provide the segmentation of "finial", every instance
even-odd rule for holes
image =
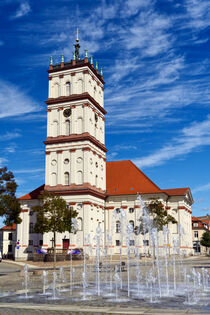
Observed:
[[[61,57],[61,62],[64,63],[64,54],[62,54]]]
[[[53,65],[53,58],[54,57],[50,56],[50,65]]]
[[[76,60],[75,51],[73,54],[73,60]]]
[[[103,70],[104,69],[100,68],[100,75],[103,76]]]
[[[89,50],[85,49],[85,58],[88,58],[88,51]]]
[[[91,56],[90,59],[90,64],[93,64],[93,56]]]
[[[97,71],[98,69],[98,62],[96,62],[96,66],[95,67]]]
[[[76,32],[77,36],[76,41],[79,42],[79,38],[78,37],[79,32],[78,27]]]

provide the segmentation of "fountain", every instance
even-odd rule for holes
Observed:
[[[183,257],[180,249],[183,230],[179,227],[178,237],[172,237],[167,226],[163,226],[163,230],[160,235],[157,228],[153,226],[151,217],[140,196],[138,197],[139,207],[136,220],[139,224],[139,233],[135,233],[133,226],[127,219],[129,217],[124,209],[118,209],[118,211],[113,211],[113,220],[111,231],[107,231],[103,233],[100,224],[96,227],[95,236],[89,234],[85,236],[83,249],[84,257],[82,264],[73,268],[72,263],[74,250],[69,250],[70,258],[70,263],[67,268],[60,267],[58,274],[43,271],[42,276],[42,281],[36,282],[41,284],[40,288],[33,295],[33,299],[39,299],[45,304],[49,299],[59,303],[62,297],[62,303],[71,304],[77,301],[83,302],[88,304],[90,299],[92,304],[96,306],[107,303],[125,303],[134,304],[139,307],[152,305],[158,308],[163,304],[179,309],[184,309],[193,305],[194,308],[202,308],[205,310],[210,310],[210,280],[209,269],[199,266],[189,266]],[[113,255],[113,242],[115,242],[114,229],[117,220],[120,222],[120,248],[118,262]],[[27,264],[24,267],[24,281],[23,283],[25,300],[29,300],[29,292],[31,292],[31,284],[29,288],[29,270]],[[87,256],[88,250],[91,257],[93,253],[93,248],[95,249],[96,261],[94,266],[90,265]],[[147,251],[145,239],[150,241],[150,247],[151,259],[146,258]],[[168,242],[171,237],[173,244],[172,252],[170,254]],[[74,220],[72,224],[73,229],[77,230],[77,222]],[[52,283],[47,287],[47,275],[48,279],[52,278]],[[10,301],[14,301],[12,295],[6,298]],[[161,242],[161,234],[163,237],[163,243],[162,250],[160,244]],[[127,261],[123,261],[123,254],[126,254]],[[61,289],[67,285],[68,291]],[[4,299],[4,295],[0,295],[0,299]],[[143,261],[140,254],[145,256]],[[69,279],[68,284],[66,284],[66,279]],[[103,243],[103,236],[104,235],[105,240]]]

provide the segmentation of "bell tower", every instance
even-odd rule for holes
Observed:
[[[104,83],[102,69],[99,74],[98,67],[98,62],[94,68],[93,61],[93,57],[89,58],[86,49],[84,59],[80,59],[80,48],[78,34],[77,30],[77,37],[72,61],[64,61],[64,55],[61,56],[61,63],[54,65],[52,57],[50,58],[49,75],[49,96],[46,102],[47,106],[47,138],[45,142],[46,150],[45,189],[64,196],[71,205],[78,202],[93,204],[97,204],[96,200],[100,201],[105,200],[106,182],[106,161],[105,134],[105,116],[106,112],[104,108]]]

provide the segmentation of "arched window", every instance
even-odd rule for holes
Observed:
[[[81,231],[83,230],[83,223],[82,218],[79,217],[78,220],[78,230]]]
[[[60,96],[60,86],[57,82],[54,86],[54,98],[56,98]]]
[[[71,93],[71,87],[70,82],[66,82],[66,96],[69,96]]]
[[[133,228],[134,231],[134,221],[132,220],[130,220],[129,223]]]
[[[83,132],[83,121],[82,117],[79,117],[77,121],[77,130],[78,134],[84,133]]]
[[[53,137],[57,137],[59,134],[59,126],[58,121],[53,121],[53,127],[52,134],[53,132]]]
[[[120,233],[121,231],[121,224],[119,220],[117,221],[116,222],[116,233]]]
[[[97,188],[98,184],[98,175],[96,175],[95,178],[95,185]]]
[[[52,176],[52,180],[51,183],[52,181],[52,186],[56,186],[57,184],[57,174],[56,173],[52,173],[51,178]]]
[[[129,213],[133,213],[134,212],[134,208],[129,208]]]
[[[64,179],[65,185],[69,185],[69,174],[70,173],[66,172],[64,174]]]
[[[77,174],[77,184],[79,185],[83,184],[83,175],[82,171],[78,171]]]
[[[67,136],[70,135],[70,121],[68,120],[66,120],[65,123],[66,134]]]

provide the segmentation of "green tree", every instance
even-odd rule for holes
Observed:
[[[54,254],[54,270],[56,265],[56,232],[62,233],[66,231],[71,232],[72,228],[71,220],[76,217],[78,213],[72,208],[68,208],[65,200],[61,197],[54,194],[50,192],[45,191],[40,194],[39,198],[40,204],[32,208],[37,213],[37,219],[36,223],[34,227],[34,231],[41,234],[45,233],[52,232],[54,236],[53,248]]]
[[[154,228],[155,226],[159,232],[160,231],[163,230],[163,226],[167,225],[170,223],[174,224],[177,223],[176,219],[171,215],[167,213],[167,212],[166,208],[165,210],[163,204],[158,200],[152,200],[146,204],[146,207],[149,215],[152,220],[152,224]],[[145,228],[145,232],[148,232],[148,227],[144,227],[143,224],[143,220],[141,217],[139,226],[136,226],[135,229],[136,234],[143,233],[143,232]]]
[[[207,231],[203,233],[200,243],[201,245],[206,247],[206,253],[207,251],[210,246],[210,231]]]
[[[12,225],[12,223],[21,223],[22,221],[20,217],[21,208],[18,200],[16,197],[16,190],[18,186],[16,182],[15,181],[14,176],[12,172],[8,171],[7,167],[2,167],[4,168],[0,168],[0,214],[4,219],[4,223],[7,225]]]

